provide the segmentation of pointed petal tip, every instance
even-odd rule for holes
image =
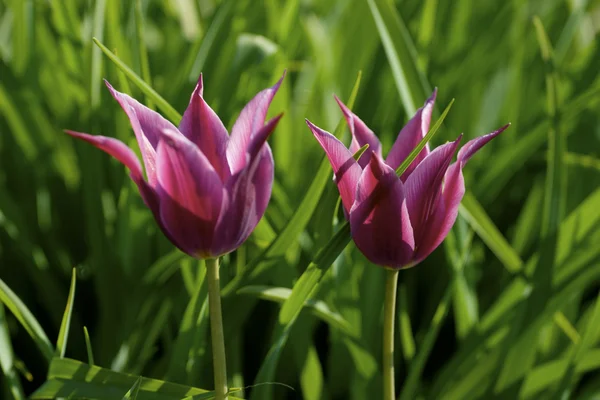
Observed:
[[[114,87],[112,86],[106,78],[103,78],[103,81],[104,83],[111,92],[115,91]]]
[[[434,104],[437,97],[438,89],[437,87],[434,87],[434,89],[432,93],[428,99],[425,102],[424,106],[432,105]]]
[[[338,104],[344,115],[348,118],[352,117],[352,113],[350,109],[346,106],[338,96],[334,94],[334,98],[335,100]]]
[[[287,71],[285,68],[284,71],[282,75],[276,83],[270,88],[273,90],[277,91],[281,85],[287,73]]]

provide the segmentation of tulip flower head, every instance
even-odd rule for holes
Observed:
[[[266,141],[281,118],[281,114],[265,123],[268,108],[281,83],[283,77],[272,87],[259,92],[242,110],[229,135],[221,120],[203,99],[203,81],[201,75],[178,128],[154,111],[144,106],[129,96],[117,91],[106,81],[107,87],[129,118],[140,149],[146,173],[146,179],[138,158],[133,150],[117,139],[70,131],[66,133],[85,141],[113,156],[130,170],[130,176],[137,186],[145,203],[152,212],[161,229],[174,245],[189,255],[200,258],[218,257],[236,249],[247,239],[265,212],[271,194],[274,170],[272,153]]]
[[[372,131],[336,97],[352,135],[352,141],[349,149],[333,135],[319,128],[307,120],[308,125],[325,152],[334,170],[334,179],[338,187],[353,239],[360,251],[373,263],[393,269],[407,268],[416,265],[428,256],[445,238],[456,220],[459,204],[465,192],[462,168],[474,153],[509,126],[469,141],[459,150],[456,162],[450,163],[458,148],[462,135],[455,141],[439,146],[433,150],[427,145],[399,178],[396,174],[396,170],[428,132],[436,94],[436,90],[432,95],[400,132],[386,159],[382,158],[381,143]],[[370,145],[358,161],[353,158],[353,154],[366,144]]]

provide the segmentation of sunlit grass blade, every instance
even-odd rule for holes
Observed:
[[[425,136],[400,165],[396,170],[396,175],[401,176],[415,159],[418,155],[437,132],[448,114],[454,103],[454,99],[452,99],[446,108],[445,108],[440,117],[430,129]]]
[[[62,320],[56,345],[55,354],[58,357],[64,357],[69,334],[69,330],[70,326],[73,308],[76,286],[77,271],[73,267],[70,287],[66,305]]]
[[[54,355],[54,349],[41,326],[25,305],[13,291],[0,278],[0,300],[13,314],[28,333],[42,353],[45,359],[49,362],[51,361]]]
[[[126,393],[122,400],[133,400],[137,399],[139,393],[140,385],[142,381],[142,377],[140,376],[135,382],[131,389]]]
[[[174,108],[151,87],[130,68],[125,64],[113,53],[107,48],[97,39],[93,38],[94,42],[102,51],[127,77],[136,86],[146,95],[148,99],[154,102],[157,106],[165,115],[169,119],[175,124],[178,125],[182,117]]]

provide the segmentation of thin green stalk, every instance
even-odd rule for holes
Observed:
[[[226,359],[224,339],[224,334],[222,318],[220,291],[219,262],[218,258],[206,259],[207,276],[208,282],[209,310],[212,341],[213,359],[214,379],[216,400],[228,400],[227,394],[228,390],[227,382]]]
[[[387,270],[385,294],[384,313],[383,351],[383,366],[382,370],[383,376],[383,395],[384,400],[395,400],[394,362],[394,336],[396,305],[396,299],[397,285],[399,270],[391,269]]]

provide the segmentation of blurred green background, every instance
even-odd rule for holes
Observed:
[[[282,301],[318,250],[331,238],[343,216],[333,216],[338,196],[330,174],[318,174],[323,154],[305,124],[304,117],[332,132],[342,117],[332,94],[347,100],[362,70],[354,111],[381,137],[385,153],[414,110],[438,87],[437,118],[453,97],[456,101],[433,142],[437,145],[464,133],[470,139],[511,122],[512,126],[473,158],[464,170],[468,191],[452,234],[423,264],[400,273],[396,354],[397,389],[400,399],[551,398],[600,399],[600,96],[598,31],[600,27],[600,1],[351,0],[141,0],[0,0],[0,301],[0,398],[20,399],[42,386],[35,398],[69,397],[122,398],[129,389],[139,387],[138,399],[183,398],[183,393],[167,397],[167,387],[118,375],[84,373],[91,348],[96,366],[207,389],[213,388],[205,297],[206,289],[202,264],[181,254],[163,237],[122,166],[110,157],[63,134],[63,128],[116,137],[136,147],[128,119],[105,88],[101,78],[155,108],[157,98],[145,95],[91,40],[94,36],[182,114],[201,71],[204,77],[206,100],[230,129],[239,111],[258,91],[272,85],[287,68],[287,75],[269,113],[286,113],[270,140],[276,163],[276,183],[267,214],[247,244],[223,260],[224,314],[230,385],[241,388],[264,381],[286,383],[241,390],[236,396],[257,399],[380,399],[380,365],[384,269],[370,265],[350,243],[326,274],[315,298],[319,307],[308,307],[287,333],[289,338],[279,357],[264,358],[278,337],[278,300]],[[61,329],[73,266],[78,278],[67,337]],[[53,355],[80,360],[82,364],[55,359],[47,375]],[[84,325],[91,336],[86,345]]]

